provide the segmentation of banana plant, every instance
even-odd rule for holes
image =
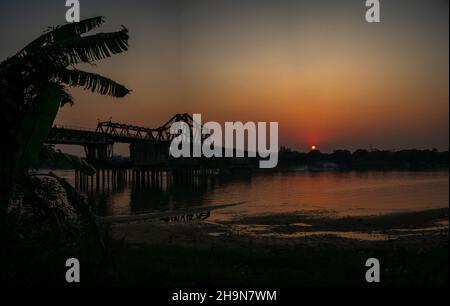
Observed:
[[[107,33],[86,34],[104,23],[104,17],[99,16],[81,21],[51,28],[39,37],[27,45],[16,54],[0,63],[0,126],[2,133],[0,140],[2,149],[0,153],[0,167],[2,203],[14,183],[38,160],[39,156],[43,150],[49,155],[48,149],[44,148],[44,144],[60,108],[75,103],[68,91],[68,87],[80,87],[99,94],[120,98],[130,93],[126,87],[108,78],[95,73],[80,70],[74,67],[78,64],[94,62],[128,50],[129,31],[124,27],[120,31]],[[64,157],[79,169],[89,175],[95,173],[92,168],[78,158],[68,155]],[[63,155],[54,153],[50,155],[54,158],[59,158]]]
[[[68,163],[72,168],[81,172],[88,175],[94,175],[96,172],[95,168],[83,159],[75,155],[65,153],[60,150],[57,150],[53,147],[48,145],[44,145],[41,150],[39,157],[39,161],[50,161],[57,162],[64,161]]]

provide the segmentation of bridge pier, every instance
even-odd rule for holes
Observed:
[[[127,173],[128,169],[106,169],[98,169],[95,175],[89,176],[84,174],[77,170],[75,170],[75,187],[82,191],[86,191],[103,190],[116,190],[124,187],[127,181]]]
[[[99,168],[95,176],[90,179],[77,171],[75,175],[76,186],[85,189],[95,186],[96,190],[108,188],[121,188],[127,181],[133,186],[161,186],[173,181],[198,181],[202,178],[217,174],[218,169],[228,171],[235,163],[239,167],[251,167],[251,163],[241,161],[237,163],[232,159],[205,159],[201,158],[189,159],[176,159],[170,156],[169,151],[170,144],[174,136],[170,132],[171,123],[181,121],[186,123],[192,131],[194,124],[193,118],[188,114],[177,114],[163,125],[157,128],[148,128],[108,121],[99,122],[96,129],[73,128],[61,126],[56,126],[52,128],[46,143],[53,144],[80,145],[84,147],[87,161]],[[128,143],[130,147],[130,161],[122,163],[112,160],[114,143]]]
[[[152,187],[159,188],[164,185],[168,185],[168,183],[171,179],[171,175],[168,170],[156,169],[134,168],[128,170],[127,182],[134,188],[141,188]]]
[[[86,144],[83,146],[85,151],[86,159],[89,162],[105,161],[110,159],[113,155],[113,144],[111,143],[101,143],[99,144],[95,143],[93,144]]]
[[[114,191],[119,190],[128,185],[132,188],[138,189],[153,188],[163,188],[169,186],[174,183],[179,183],[183,184],[190,183],[196,184],[204,182],[210,177],[218,174],[218,169],[200,168],[183,168],[173,169],[151,168],[108,168],[98,168],[96,173],[90,177],[77,170],[75,172],[75,187],[81,191],[86,192],[92,192],[101,190],[108,191]]]

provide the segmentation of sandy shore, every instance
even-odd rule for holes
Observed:
[[[377,257],[382,263],[383,286],[428,285],[448,285],[448,208],[417,212],[409,212],[377,216],[355,217],[342,217],[324,212],[300,212],[288,214],[249,216],[229,221],[212,222],[204,221],[182,223],[161,221],[118,223],[109,226],[115,237],[125,239],[115,258],[119,283],[166,286],[222,286],[334,286],[363,286],[368,284],[364,279],[366,271],[365,263],[368,258]]]
[[[339,217],[328,213],[316,212],[253,216],[244,217],[230,221],[210,222],[208,220],[182,223],[178,222],[167,222],[159,220],[131,222],[110,225],[110,230],[117,239],[125,239],[126,243],[132,246],[153,245],[168,245],[192,247],[202,249],[221,248],[232,249],[264,247],[282,249],[304,245],[322,247],[330,246],[344,248],[383,246],[388,245],[417,248],[429,248],[448,244],[448,208],[416,212],[407,212],[384,215],[357,217]]]

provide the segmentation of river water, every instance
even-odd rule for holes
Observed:
[[[215,210],[210,219],[219,220],[251,215],[297,212],[301,211],[329,213],[344,215],[365,215],[424,210],[449,207],[449,171],[437,172],[327,172],[312,173],[299,171],[289,171],[266,174],[256,174],[230,178],[225,178],[216,176],[192,181],[171,181],[158,186],[150,186],[137,188],[128,184],[113,188],[95,188],[83,192],[96,213],[102,216],[135,214],[171,210],[188,207],[219,205],[245,201],[242,205]],[[54,172],[73,184],[75,180],[73,171],[58,170]]]

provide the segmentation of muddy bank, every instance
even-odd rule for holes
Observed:
[[[229,221],[215,222],[204,221],[187,223],[167,222],[157,220],[115,224],[111,224],[111,230],[115,238],[124,238],[129,245],[175,245],[205,249],[216,248],[246,249],[260,246],[279,249],[296,247],[304,245],[326,247],[330,246],[343,248],[383,246],[422,248],[430,248],[444,245],[448,245],[448,208],[416,212],[407,212],[375,216],[353,217],[340,217],[326,212],[281,214],[275,215],[249,216]]]
[[[307,214],[303,213],[247,217],[225,222],[210,222],[170,223],[158,221],[112,224],[111,229],[116,238],[125,238],[125,244],[114,258],[118,284],[153,284],[157,286],[242,286],[363,286],[369,284],[363,279],[367,269],[365,263],[368,258],[377,257],[382,263],[382,286],[429,285],[448,285],[448,209],[366,217],[340,217],[326,213]]]

